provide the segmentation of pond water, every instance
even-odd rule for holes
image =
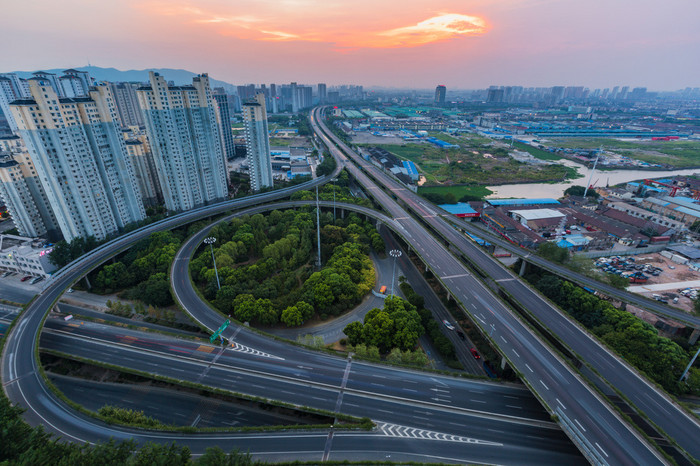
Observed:
[[[487,198],[560,198],[568,187],[575,185],[585,186],[589,179],[591,170],[584,166],[569,160],[561,160],[561,164],[571,167],[576,168],[579,174],[585,177],[558,183],[534,183],[487,186],[494,193]],[[609,170],[603,171],[596,169],[591,181],[594,186],[598,187],[607,185],[611,186],[647,178],[660,178],[700,173],[700,169],[688,169],[664,171],[629,170]]]

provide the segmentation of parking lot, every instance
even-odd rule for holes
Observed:
[[[0,299],[16,303],[24,304],[30,301],[32,297],[38,293],[46,284],[46,279],[40,281],[35,283],[31,283],[31,278],[24,281],[21,279],[27,275],[24,275],[17,273],[3,277],[4,271],[0,276]]]
[[[700,289],[700,274],[686,265],[676,263],[658,253],[635,256],[633,263],[625,257],[620,258],[628,264],[641,265],[643,269],[639,270],[635,267],[624,272],[643,273],[647,278],[646,283],[631,283],[627,290],[658,300],[666,302],[670,305],[692,313],[694,309],[694,301],[691,297],[693,293],[684,290],[693,289]],[[647,272],[643,270],[652,270],[654,272]]]

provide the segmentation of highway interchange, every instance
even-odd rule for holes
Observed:
[[[505,422],[490,419],[501,408],[494,403],[468,402],[464,395],[465,385],[450,386],[452,378],[437,378],[449,387],[459,404],[431,401],[442,405],[436,411],[470,417],[476,410],[491,413],[478,416],[478,422],[463,421],[447,448],[441,438],[416,443],[415,438],[398,434],[407,432],[387,425],[404,425],[417,430],[415,413],[399,413],[392,409],[391,424],[378,418],[381,427],[373,432],[323,432],[256,434],[180,435],[147,433],[106,426],[68,409],[47,390],[37,370],[34,344],[45,316],[62,292],[90,269],[154,231],[170,228],[228,210],[283,198],[288,192],[278,191],[186,212],[120,237],[79,259],[61,271],[17,320],[7,339],[2,356],[3,388],[12,401],[28,409],[26,419],[32,424],[41,424],[65,438],[80,441],[100,441],[109,437],[164,441],[176,438],[187,443],[195,452],[215,443],[225,448],[236,445],[271,460],[278,458],[384,459],[393,452],[393,459],[431,461],[523,463],[523,441],[516,435],[489,436],[482,427],[484,422]],[[530,386],[559,417],[568,434],[574,437],[592,462],[616,464],[655,464],[664,462],[663,458],[621,419],[574,371],[507,308],[459,261],[358,168],[344,162],[345,156],[330,142],[329,147],[348,170],[389,213],[386,218],[368,208],[367,216],[378,218],[414,249],[493,339]],[[374,409],[372,403],[386,402],[397,394],[378,394],[374,387],[391,386],[396,391],[414,377],[427,377],[423,374],[358,363],[291,347],[235,326],[230,332],[239,332],[232,341],[254,352],[227,350],[214,361],[199,364],[210,368],[206,375],[215,380],[229,352],[235,353],[231,363],[242,365],[232,372],[246,374],[245,379],[261,378],[259,385],[273,390],[276,399],[284,398],[275,388],[284,376],[288,387],[300,383],[304,390],[291,397],[297,401],[313,391],[326,394],[328,405],[328,392],[338,394],[341,387],[348,390],[341,397],[351,412],[350,400],[357,396],[357,414],[382,412]],[[145,356],[146,351],[129,349],[122,344],[105,344],[93,339],[78,338],[69,346],[74,349],[87,344],[86,354],[95,355],[112,347],[112,358],[132,352]],[[187,365],[197,366],[195,361],[183,361],[173,356],[149,354],[150,364],[177,372]],[[415,211],[421,212],[428,221],[444,222],[423,201],[401,198]],[[577,456],[546,447],[540,449],[529,447],[533,463],[551,462],[537,455],[564,454],[575,460]],[[210,318],[219,325],[222,318],[200,303],[189,309],[199,321]],[[428,392],[435,396],[441,389],[434,385],[418,391],[416,402],[426,409]],[[173,265],[173,286],[178,296],[186,284],[175,278],[178,260]],[[626,380],[636,376],[620,361],[623,371],[617,375]],[[398,373],[398,379],[388,383],[377,380],[389,373]],[[410,193],[397,184],[390,190],[402,196]],[[431,435],[444,432],[447,424],[441,420]],[[474,247],[445,222],[454,237]],[[509,276],[505,280],[524,287],[515,277]],[[328,179],[316,179],[305,187],[323,183]],[[327,409],[332,409],[339,404],[334,398]],[[483,410],[474,409],[474,404],[486,404]],[[329,436],[333,439],[332,450],[327,450]],[[142,369],[144,356],[135,359]],[[660,406],[671,402],[662,396]],[[520,423],[508,422],[509,429]],[[698,438],[692,429],[687,435]],[[281,358],[262,356],[254,351]],[[476,248],[475,257],[484,254]],[[503,275],[503,268],[493,271]]]
[[[383,185],[413,213],[417,215],[465,258],[481,270],[541,322],[546,322],[547,327],[604,377],[614,387],[625,395],[655,423],[695,458],[700,458],[700,447],[696,440],[700,434],[700,426],[695,418],[686,412],[666,395],[648,382],[626,363],[613,355],[579,326],[497,261],[455,229],[439,214],[434,206],[429,206],[427,202],[370,163],[364,161],[336,137],[325,131],[346,154],[351,154],[356,164],[365,172],[371,174],[373,179],[364,182],[368,186]],[[358,171],[354,164],[346,164],[349,169]],[[367,190],[372,196],[378,190]],[[474,315],[469,307],[464,307],[467,311]],[[360,180],[364,172],[355,177]],[[323,128],[323,122],[319,120],[319,125]],[[383,198],[379,203],[385,206]],[[480,297],[475,295],[477,302]],[[501,342],[495,341],[501,347]]]

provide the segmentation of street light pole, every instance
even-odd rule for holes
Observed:
[[[321,267],[321,246],[320,223],[320,210],[318,192],[318,186],[316,186],[316,199],[317,233],[318,254],[317,261],[317,266],[319,270]]]
[[[389,251],[390,256],[394,258],[393,270],[392,274],[391,293],[392,296],[394,296],[394,289],[395,275],[396,259],[402,255],[401,251],[397,249],[394,249]]]
[[[220,290],[221,289],[219,277],[214,254],[213,249],[213,245],[216,241],[216,238],[212,237],[207,237],[202,241],[206,244],[210,245],[211,253],[214,266],[218,289]]]

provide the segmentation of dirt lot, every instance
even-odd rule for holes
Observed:
[[[694,301],[680,294],[679,291],[689,287],[700,288],[700,285],[691,283],[695,281],[700,281],[700,273],[691,270],[688,266],[675,263],[658,253],[635,256],[636,264],[650,264],[663,270],[658,277],[646,274],[649,278],[648,282],[644,284],[635,284],[630,286],[630,291],[636,292],[645,296],[650,297],[654,294],[660,295],[669,300],[669,304],[689,312],[693,311],[694,305]],[[665,284],[673,283],[678,285],[671,288],[662,290],[654,290],[653,285]],[[679,297],[678,303],[674,304],[672,298]],[[645,291],[644,287],[651,287],[651,289]],[[682,282],[691,282],[686,285]]]
[[[377,136],[372,134],[371,132],[362,132],[358,131],[352,136],[352,140],[353,144],[376,144],[380,145],[387,144],[401,145],[406,143],[401,136],[399,132],[382,132],[382,134],[392,134],[395,136],[391,137]]]

